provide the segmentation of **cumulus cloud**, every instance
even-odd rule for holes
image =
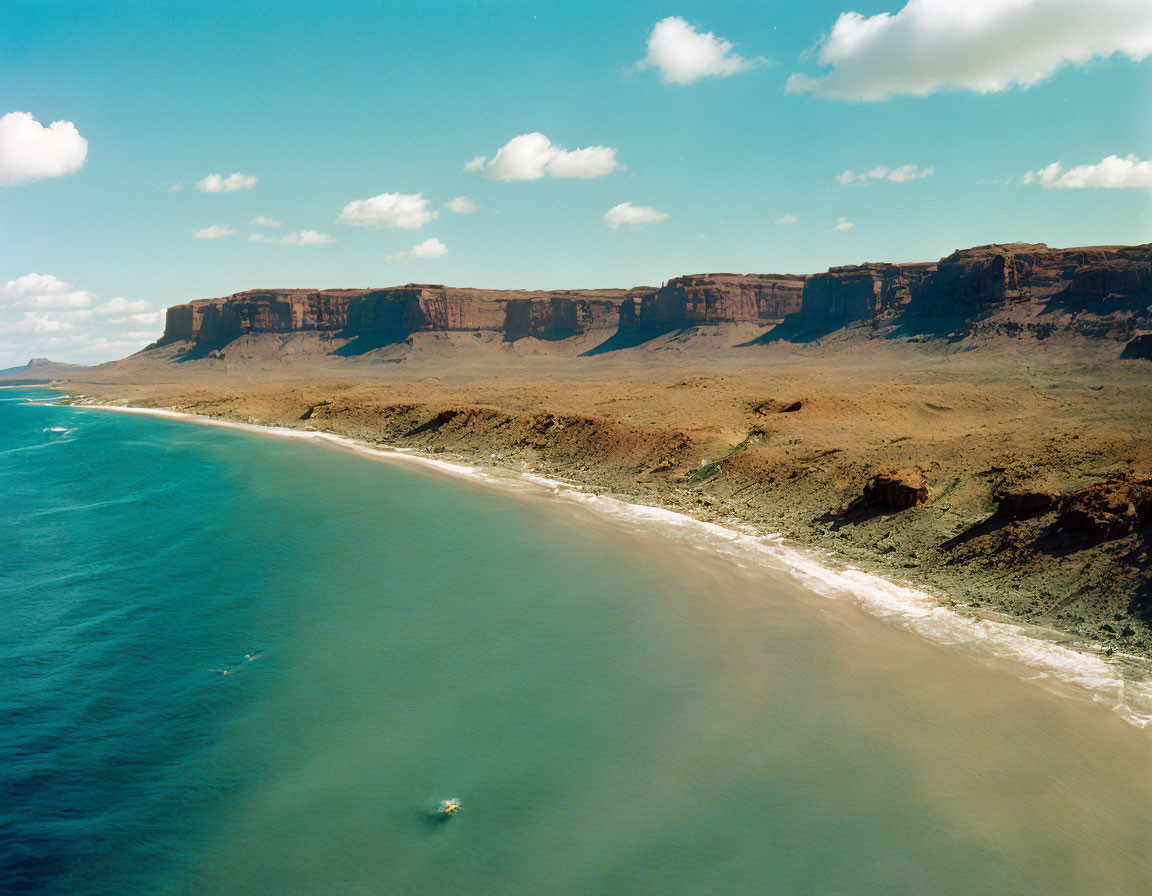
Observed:
[[[1152,53],[1152,3],[1144,0],[910,0],[899,12],[867,16],[854,12],[843,12],[816,50],[817,60],[831,70],[817,77],[794,73],[787,81],[787,92],[812,90],[829,97],[851,100],[881,100],[895,94],[925,95],[944,90],[969,90],[981,93],[1000,92],[1016,86],[1031,87],[1069,64],[1082,64],[1120,54],[1138,62]]]
[[[448,247],[437,238],[430,238],[408,250],[387,256],[387,260],[419,259],[433,259],[441,257],[448,252]]]
[[[789,225],[797,222],[798,218],[795,214],[786,214],[774,221],[778,225]]]
[[[1068,189],[1102,188],[1107,189],[1134,188],[1152,188],[1152,161],[1143,161],[1133,154],[1123,158],[1111,155],[1096,164],[1084,164],[1065,170],[1061,162],[1055,162],[1041,169],[1025,173],[1022,179],[1024,183],[1040,185],[1047,188]]]
[[[896,168],[880,166],[859,174],[854,173],[851,169],[846,170],[835,179],[842,185],[865,185],[877,180],[886,180],[897,183],[903,183],[925,178],[934,174],[934,168],[930,166],[922,168],[913,164],[907,164]]]
[[[47,127],[42,126],[30,112],[9,112],[0,119],[0,184],[10,184],[66,175],[79,170],[85,162],[88,144],[71,121],[54,121]]]
[[[252,224],[255,226],[271,228],[277,228],[282,226],[283,222],[281,221],[266,215],[258,215],[252,220]]]
[[[47,310],[67,310],[88,308],[92,304],[94,297],[91,293],[81,290],[75,290],[73,284],[59,279],[52,275],[30,273],[14,280],[8,281],[4,287],[0,289],[0,301],[13,308]]]
[[[300,230],[302,231],[287,234],[280,239],[281,244],[288,244],[306,246],[328,244],[334,242],[334,236],[311,230]]]
[[[358,226],[385,227],[407,229],[418,229],[438,216],[438,212],[428,209],[429,201],[420,194],[385,193],[374,197],[350,202],[343,209],[338,220]]]
[[[226,177],[219,174],[209,174],[197,183],[197,190],[210,193],[229,192],[251,189],[256,186],[257,180],[256,176],[242,174],[237,172]]]
[[[487,156],[482,155],[478,155],[469,160],[463,167],[462,170],[465,173],[471,173],[483,170],[487,161]]]
[[[657,22],[648,38],[646,57],[635,64],[638,69],[653,67],[659,69],[661,79],[666,83],[689,84],[708,76],[726,77],[750,69],[764,60],[758,58],[750,61],[734,53],[734,44],[709,32],[700,33],[682,17],[671,16]]]
[[[226,225],[212,225],[194,231],[194,238],[202,240],[212,240],[232,235],[236,233],[235,229]]]
[[[624,167],[616,158],[616,148],[598,145],[569,151],[555,145],[542,133],[535,132],[516,136],[501,148],[489,162],[485,156],[478,156],[465,165],[465,171],[484,171],[489,178],[500,180],[534,180],[549,176],[556,178],[596,178],[610,173]]]
[[[852,229],[855,225],[853,222],[844,217],[839,217],[835,225],[834,229],[838,231],[844,231]]]
[[[151,310],[147,302],[118,297],[102,302],[92,292],[76,289],[73,284],[49,274],[30,273],[8,282],[0,288],[0,367],[18,366],[32,357],[49,357],[59,361],[93,363],[122,357],[155,340],[162,330],[162,313]]]
[[[652,207],[642,206],[635,206],[628,201],[615,206],[604,215],[603,219],[606,224],[614,230],[626,225],[633,229],[637,229],[646,224],[661,221],[667,219],[669,215]]]
[[[458,214],[470,214],[479,211],[479,205],[465,196],[458,196],[446,203],[446,207],[451,211]]]

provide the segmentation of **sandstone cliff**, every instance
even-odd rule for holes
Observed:
[[[828,330],[854,322],[903,323],[920,319],[948,319],[948,325],[935,331],[959,333],[992,314],[1001,313],[1000,330],[1009,334],[1028,329],[1042,337],[1069,323],[1055,320],[1062,313],[1086,334],[1128,338],[1148,323],[1152,309],[1152,246],[1052,249],[1043,244],[1014,243],[962,249],[934,263],[873,263],[835,268],[815,275],[710,273],[676,277],[659,288],[541,291],[503,291],[416,284],[379,289],[257,290],[170,307],[162,343],[188,341],[203,346],[222,345],[245,334],[317,331],[366,342],[424,331],[492,332],[511,342],[526,337],[558,339],[599,330],[662,331],[705,324],[736,323],[770,325],[789,318],[800,325]]]
[[[1145,312],[1152,299],[1152,246],[1051,249],[1043,244],[1014,243],[959,250],[933,264],[872,264],[838,268],[807,278],[802,299],[802,314],[808,320],[834,324],[904,315],[910,317],[952,316],[968,319],[1012,305],[1035,305],[1038,309],[1052,302],[1055,308],[1106,314],[1120,311]]]

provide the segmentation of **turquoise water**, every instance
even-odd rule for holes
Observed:
[[[925,639],[804,589],[778,571],[738,565],[676,538],[630,528],[550,497],[486,486],[300,441],[101,410],[24,404],[17,390],[0,391],[0,891],[27,893],[1147,893],[1152,876],[1152,737],[1079,689]],[[430,814],[445,797],[461,799],[460,815],[443,823]]]

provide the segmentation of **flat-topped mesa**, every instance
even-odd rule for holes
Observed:
[[[327,332],[348,338],[458,331],[499,333],[507,342],[527,337],[558,339],[598,330],[666,330],[706,324],[746,323],[768,325],[798,312],[800,321],[825,327],[901,317],[946,317],[969,322],[999,308],[1026,303],[1073,312],[1115,316],[1117,333],[1135,331],[1152,306],[1152,245],[1051,249],[1043,244],[1013,243],[961,249],[935,263],[876,263],[834,268],[816,275],[710,273],[677,277],[658,288],[540,291],[467,289],[434,284],[414,284],[378,289],[309,289],[253,290],[222,298],[201,300],[169,308],[163,343],[182,341],[221,345],[247,333]]]
[[[223,342],[248,333],[287,332],[306,330],[341,330],[345,325],[349,300],[363,291],[350,289],[313,290],[301,289],[251,290],[223,298],[199,300],[168,308],[163,342],[186,340],[205,343]]]
[[[712,273],[675,277],[660,288],[639,296],[639,304],[621,312],[621,325],[650,329],[663,329],[704,324],[727,323],[773,323],[800,309],[805,276],[786,274],[747,274]]]
[[[858,266],[835,267],[824,273],[809,276],[804,285],[802,300],[803,317],[823,321],[847,321],[865,320],[897,310],[911,303],[915,293],[936,268],[935,264],[905,264],[874,263]]]
[[[344,334],[350,336],[428,331],[495,332],[508,341],[526,337],[559,338],[598,329],[613,329],[618,326],[620,307],[630,292],[622,289],[541,291],[520,291],[471,289],[425,284],[409,284],[405,286],[366,291],[350,300]]]
[[[313,290],[253,290],[221,298],[201,300],[168,308],[163,343],[186,340],[206,344],[223,343],[246,334],[312,331],[337,333],[347,337],[427,331],[485,331],[503,333],[508,340],[537,335],[545,338],[619,326],[620,305],[634,292],[621,289],[546,291],[508,291],[454,288],[436,284],[411,284],[379,289]]]
[[[1046,303],[1051,300],[1078,310],[1115,311],[1152,300],[1152,245],[1128,247],[1103,246],[1053,250],[1044,244],[1015,243],[990,245],[958,250],[934,264],[871,264],[836,268],[807,278],[803,296],[803,317],[827,323],[841,323],[882,318],[901,310],[910,315],[973,317],[1013,303]]]

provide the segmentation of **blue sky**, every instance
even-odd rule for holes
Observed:
[[[1145,160],[1152,158],[1152,20],[1146,0],[882,0],[878,2],[636,3],[80,3],[8,1],[0,30],[0,113],[28,112],[40,126],[69,121],[88,146],[80,167],[64,145],[59,176],[11,175],[0,191],[0,329],[0,368],[42,353],[63,360],[97,361],[128,353],[161,329],[155,312],[177,302],[265,286],[379,286],[415,281],[504,288],[631,286],[700,271],[810,272],[870,260],[927,260],[971,244],[1019,240],[1075,245],[1152,241],[1152,197]],[[492,157],[514,138],[536,132],[552,142],[541,159],[588,146],[616,150],[599,176],[496,179],[497,169],[462,171],[475,156]],[[420,227],[369,226],[342,212],[350,203],[384,195],[424,198]],[[681,17],[660,50],[664,64],[638,68],[658,21]],[[256,178],[253,186],[207,193],[196,186],[206,176]],[[935,29],[934,23],[975,9],[984,20]],[[457,214],[444,204],[463,195],[479,210]],[[624,202],[634,214],[614,226],[604,216]],[[251,224],[261,214],[281,223],[277,228]],[[420,220],[376,214],[375,223]],[[1005,46],[981,37],[1008,32]],[[213,226],[219,238],[195,238]]]

